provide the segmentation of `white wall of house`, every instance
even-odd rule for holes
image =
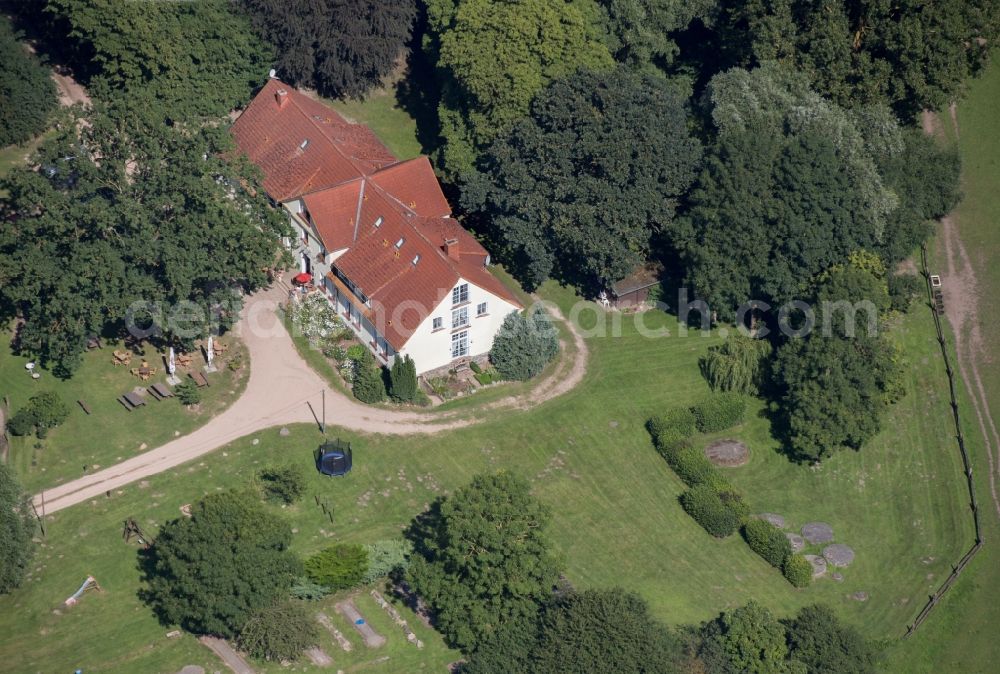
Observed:
[[[297,240],[292,242],[291,248],[293,253],[301,247],[307,251],[309,259],[309,270],[313,275],[314,282],[318,285],[322,285],[322,280],[329,271],[331,262],[338,254],[343,254],[346,250],[338,251],[331,255],[325,248],[312,224],[306,220],[304,201],[300,199],[294,199],[281,204],[288,214]],[[296,254],[294,262],[296,268],[302,271],[302,262],[300,254]]]
[[[508,314],[518,310],[516,306],[482,288],[460,279],[455,287],[425,320],[418,327],[406,343],[400,354],[409,356],[413,359],[418,374],[448,365],[457,357],[475,357],[487,354],[492,347],[493,338]],[[467,325],[463,327],[453,327],[453,313],[463,309],[467,312]],[[456,290],[467,285],[467,300],[454,305],[452,300]],[[453,348],[459,344],[464,333],[467,345],[465,354],[453,356]],[[434,319],[440,319],[441,328],[435,328]],[[485,313],[479,314],[481,304],[486,304]]]

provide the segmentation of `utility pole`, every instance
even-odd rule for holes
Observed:
[[[322,418],[321,431],[325,437],[326,424],[325,411],[325,387],[322,391]]]

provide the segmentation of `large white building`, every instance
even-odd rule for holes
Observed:
[[[399,162],[366,126],[349,123],[331,109],[273,78],[263,88],[231,127],[238,147],[264,174],[263,184],[271,199],[287,211],[298,239],[288,243],[302,271],[310,274],[347,323],[383,363],[391,363],[395,354],[411,356],[419,374],[487,354],[506,315],[523,308],[511,291],[489,272],[490,255],[454,218],[426,156]]]

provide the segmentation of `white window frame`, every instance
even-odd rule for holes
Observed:
[[[452,311],[452,329],[457,329],[467,327],[469,324],[469,316],[468,307],[464,306]]]
[[[482,302],[477,305],[476,316],[480,317],[488,315],[488,302]]]
[[[470,343],[467,330],[458,332],[452,334],[451,341],[451,354],[452,359],[463,357],[468,355],[470,351],[469,347]]]
[[[452,289],[452,302],[453,306],[463,304],[469,302],[469,286],[466,282]]]
[[[432,320],[432,330],[435,331],[443,329],[443,317],[434,317]]]

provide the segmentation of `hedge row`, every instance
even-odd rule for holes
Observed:
[[[679,497],[684,510],[711,535],[720,538],[728,537],[742,527],[744,538],[755,552],[785,575],[786,579],[796,587],[808,585],[812,577],[812,565],[800,555],[793,555],[790,543],[784,533],[766,521],[751,517],[749,508],[740,495],[702,451],[692,446],[691,439],[696,431],[717,432],[741,423],[745,414],[746,400],[738,394],[727,392],[714,394],[692,408],[675,408],[648,420],[647,427],[657,449],[680,479],[690,488]]]

